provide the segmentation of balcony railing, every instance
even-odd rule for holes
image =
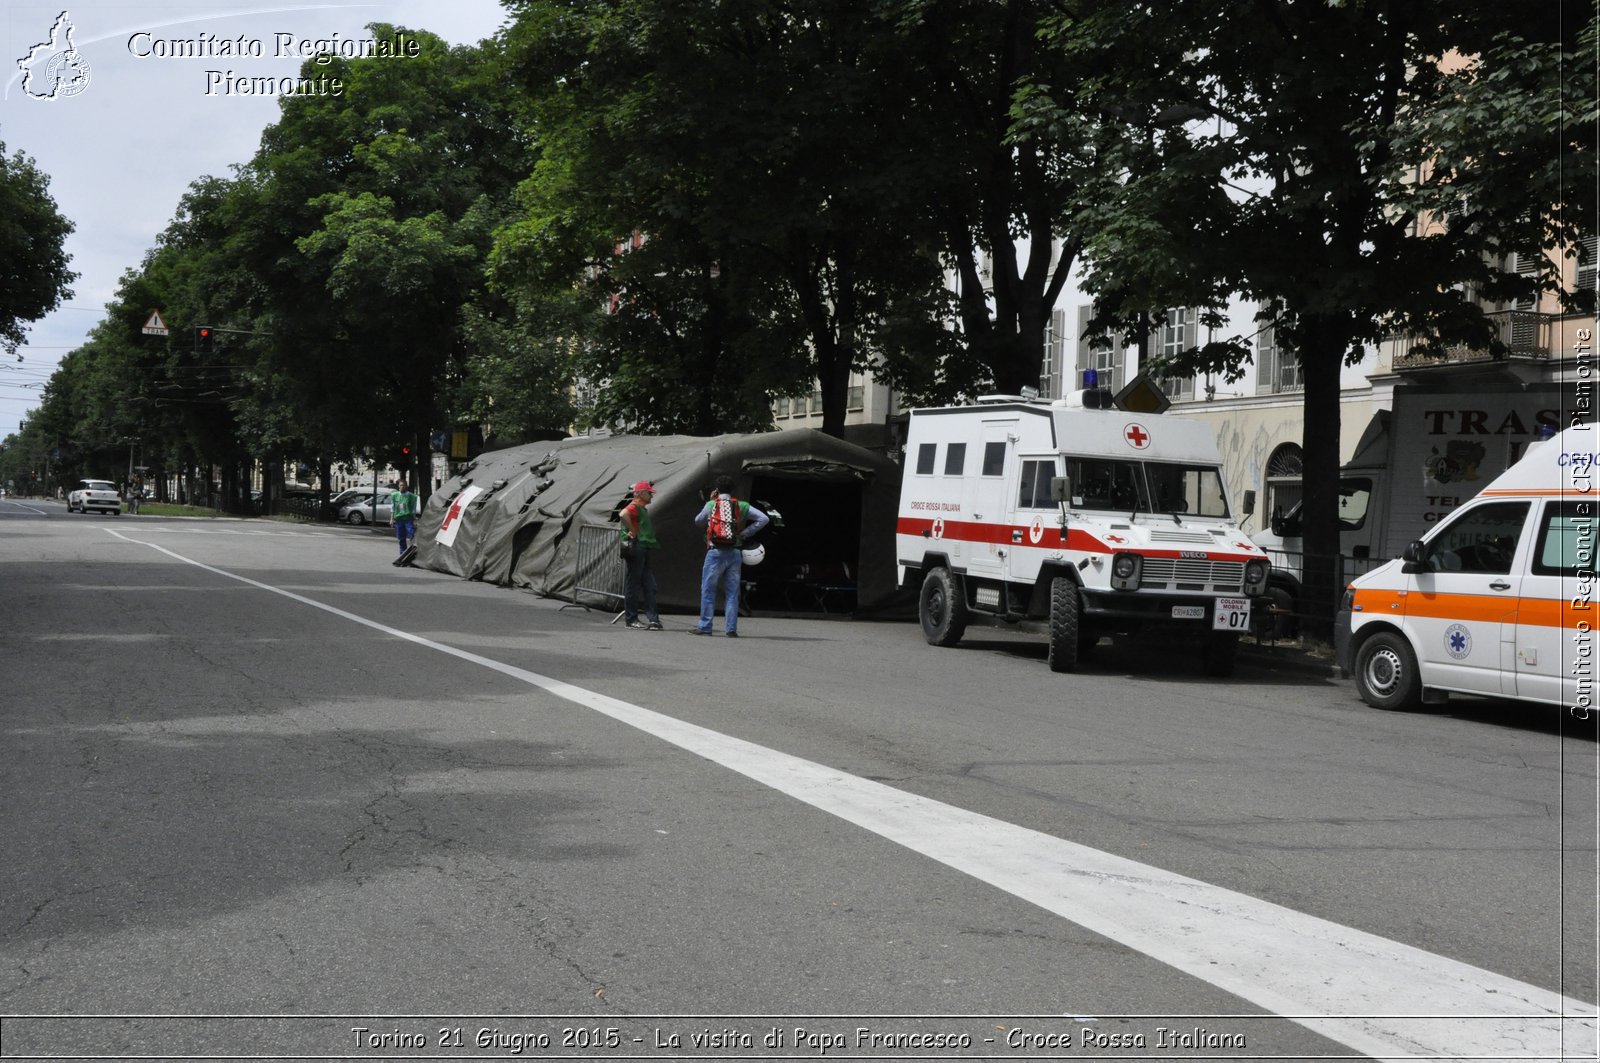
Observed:
[[[1555,315],[1533,311],[1511,310],[1486,314],[1499,340],[1509,348],[1509,361],[1542,361],[1550,358],[1553,344]],[[1400,336],[1392,364],[1395,369],[1411,369],[1439,366],[1493,362],[1501,359],[1484,349],[1458,345],[1446,348],[1422,351],[1416,349],[1421,340]]]

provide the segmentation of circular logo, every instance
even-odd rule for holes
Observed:
[[[1458,623],[1448,626],[1444,633],[1444,641],[1446,652],[1454,659],[1463,659],[1470,655],[1472,641],[1470,631],[1463,625]]]
[[[1126,425],[1124,429],[1124,437],[1128,444],[1135,449],[1143,450],[1149,448],[1151,441],[1150,431],[1136,421]]]
[[[1031,542],[1037,544],[1043,537],[1044,526],[1042,517],[1035,516],[1029,531],[1029,537]]]
[[[44,75],[49,98],[59,98],[75,96],[81,93],[88,87],[91,72],[88,62],[76,49],[55,53],[48,61]]]

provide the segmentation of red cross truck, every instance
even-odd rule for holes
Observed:
[[[1102,402],[1104,393],[1082,392],[1051,402],[996,396],[970,406],[914,410],[910,412],[897,529],[897,556],[902,585],[919,590],[919,620],[930,645],[954,646],[972,621],[1047,628],[1051,670],[1071,672],[1103,636],[1181,636],[1198,648],[1207,675],[1231,674],[1239,634],[1249,627],[1251,610],[1266,590],[1271,567],[1263,550],[1240,531],[1228,499],[1215,437],[1204,423],[1084,405]]]

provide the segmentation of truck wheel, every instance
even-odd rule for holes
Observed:
[[[1227,677],[1233,675],[1238,643],[1238,634],[1233,632],[1211,632],[1204,636],[1201,648],[1202,671],[1208,676],[1217,677]]]
[[[1395,632],[1383,631],[1374,635],[1362,643],[1356,657],[1354,676],[1358,692],[1363,701],[1374,707],[1392,710],[1412,710],[1420,704],[1421,684],[1415,656],[1407,641]]]
[[[1047,662],[1053,672],[1071,672],[1076,670],[1082,647],[1080,641],[1080,603],[1077,585],[1068,577],[1058,576],[1052,579]]]
[[[921,589],[919,611],[922,628],[927,641],[930,645],[949,647],[958,643],[967,625],[967,610],[963,589],[948,568],[938,567],[928,572]]]

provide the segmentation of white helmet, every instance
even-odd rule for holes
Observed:
[[[742,550],[743,565],[755,565],[760,563],[765,558],[766,554],[765,548],[763,544],[756,544]]]

